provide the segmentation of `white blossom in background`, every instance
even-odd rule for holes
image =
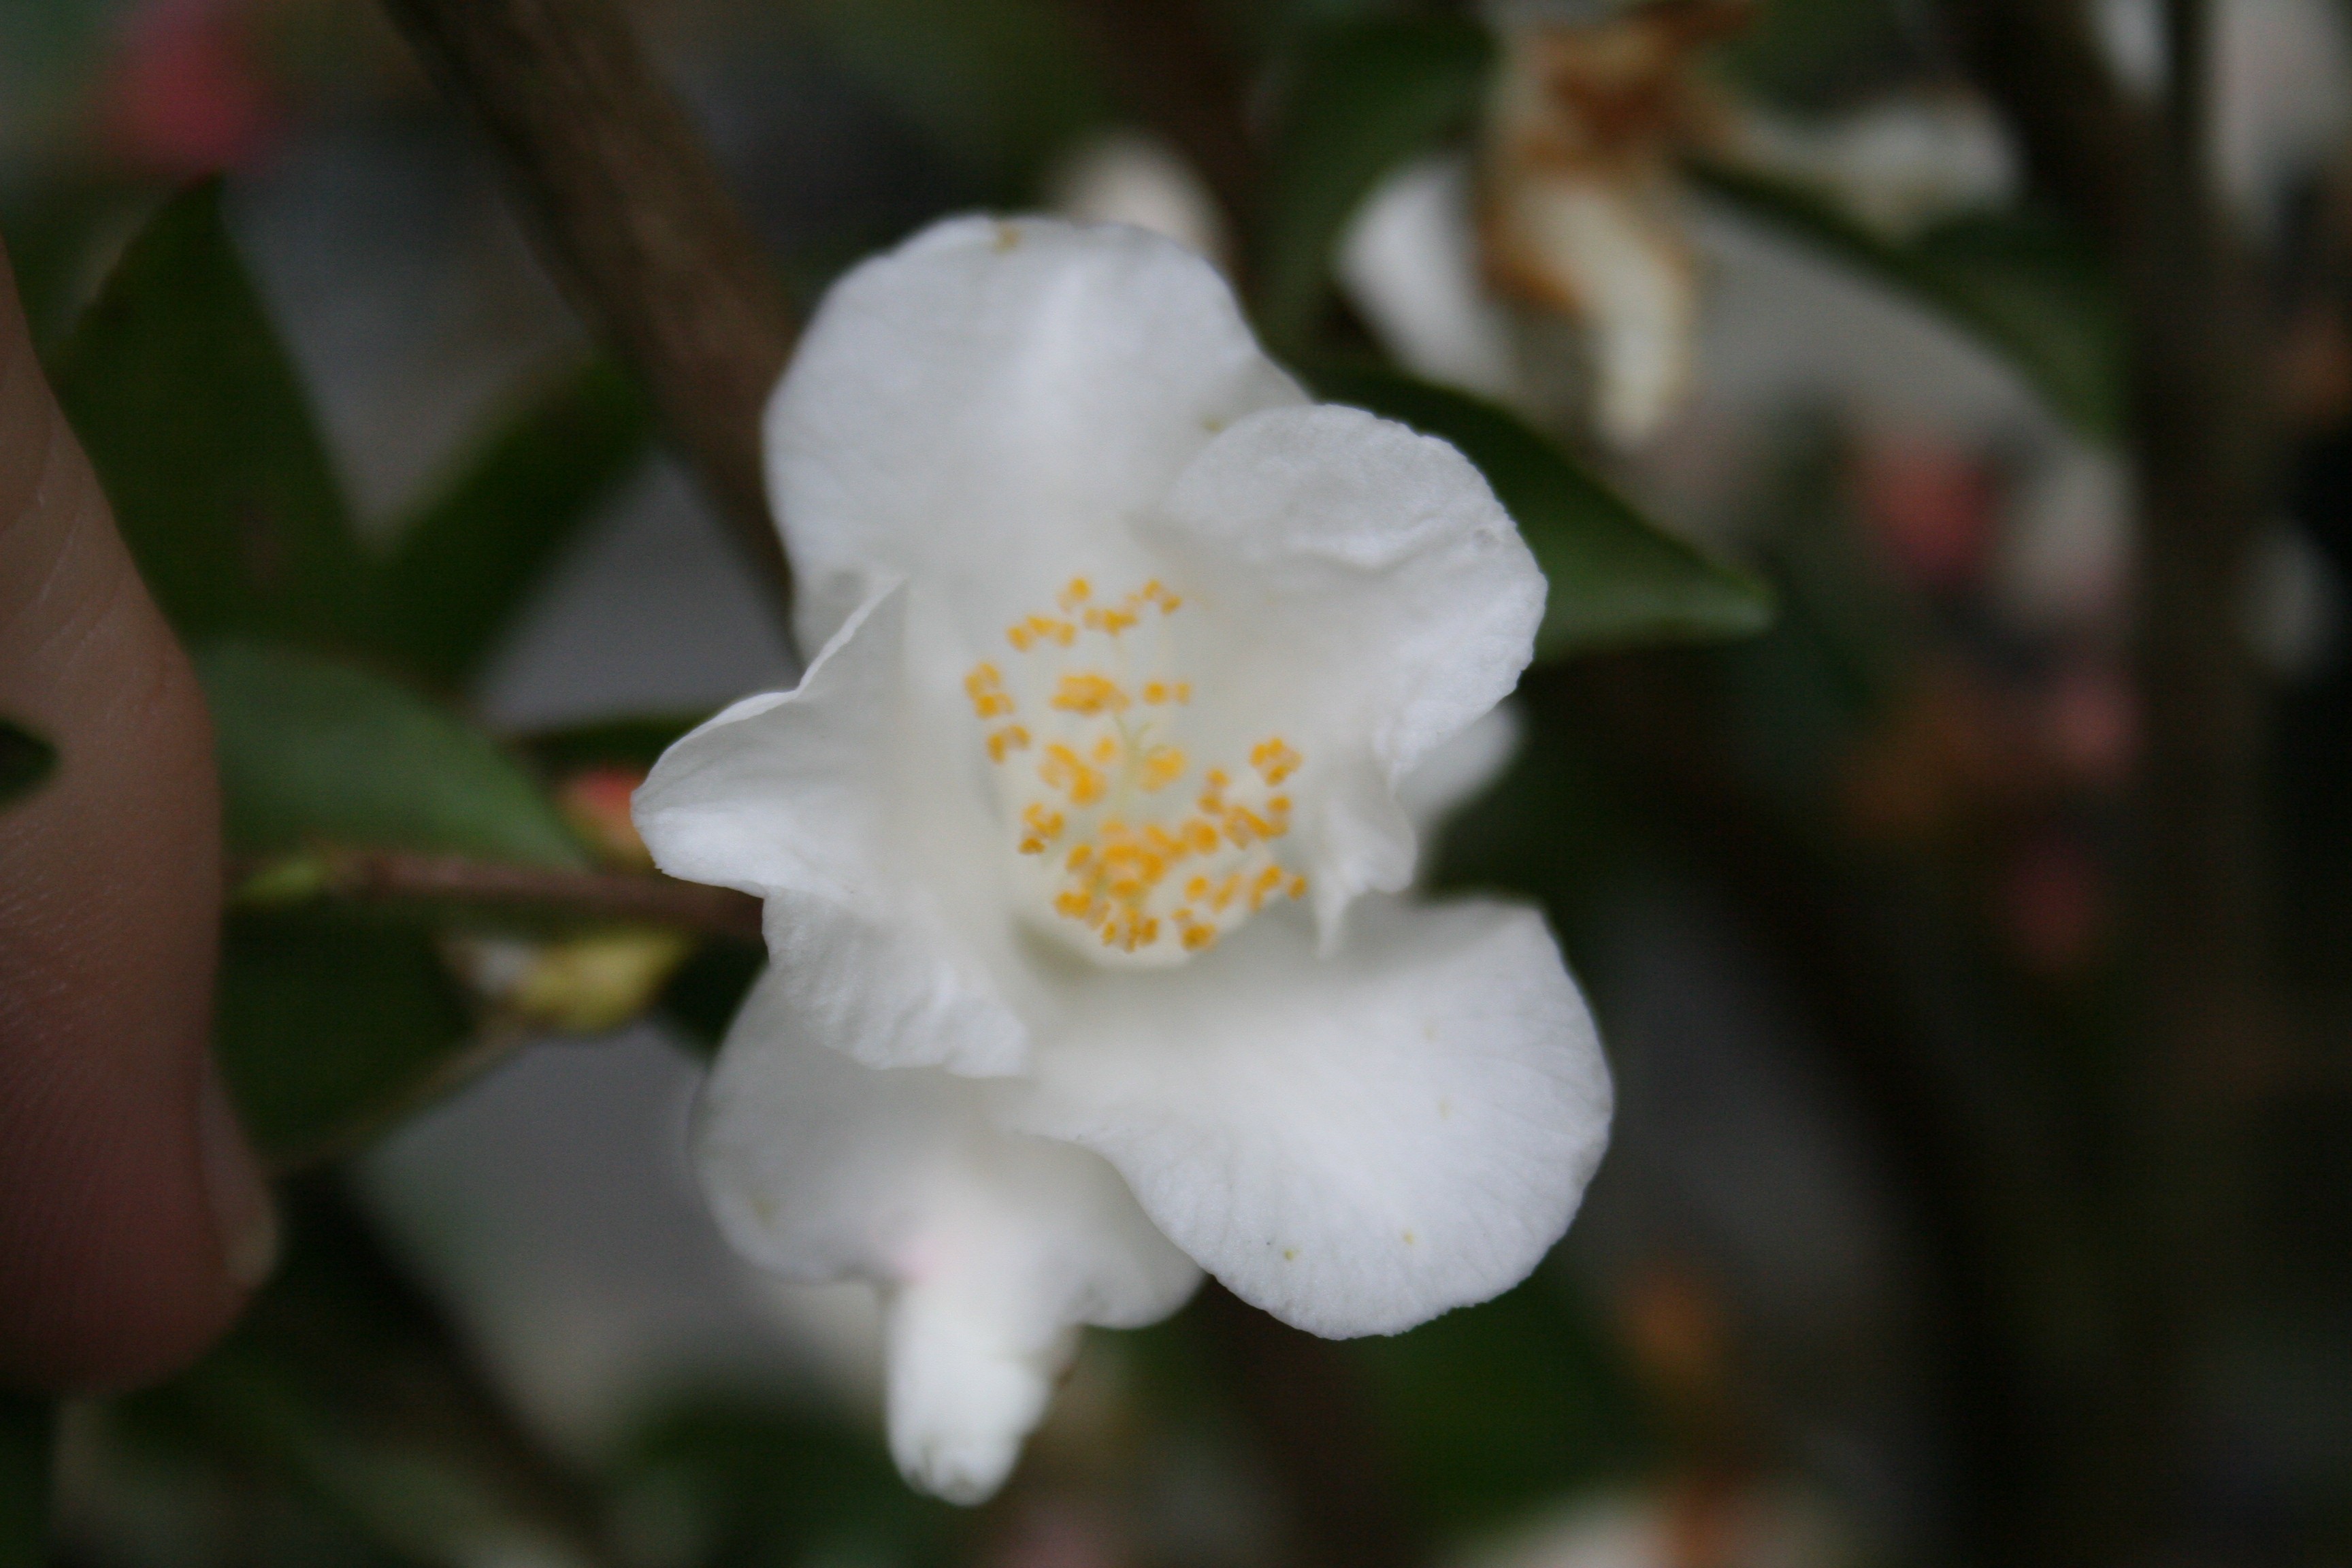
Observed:
[[[1486,278],[1502,294],[1579,322],[1591,379],[1591,421],[1602,438],[1623,447],[1645,442],[1680,407],[1691,389],[1701,294],[1700,267],[1685,230],[1675,157],[1696,132],[1702,110],[1687,69],[1693,50],[1741,21],[1745,6],[1723,3],[1633,7],[1580,23],[1530,22],[1505,27],[1480,135],[1477,215]]]
[[[1055,164],[1044,182],[1047,205],[1059,216],[1085,224],[1123,224],[1161,235],[1223,267],[1228,258],[1228,237],[1215,197],[1195,168],[1163,138],[1120,128],[1086,139]]]
[[[772,963],[730,1033],[698,1113],[697,1162],[722,1228],[747,1256],[793,1279],[870,1280],[887,1301],[892,1449],[917,1485],[969,1501],[999,1485],[1073,1351],[1079,1324],[1141,1325],[1175,1310],[1207,1268],[1245,1300],[1327,1336],[1395,1331],[1516,1284],[1563,1231],[1604,1145],[1611,1089],[1588,1015],[1538,913],[1490,900],[1414,900],[1417,826],[1489,775],[1508,745],[1491,713],[1529,659],[1545,587],[1532,559],[1476,470],[1450,447],[1357,410],[1313,405],[1257,348],[1222,279],[1198,257],[1136,229],[968,218],[941,224],[843,279],[821,307],[767,416],[770,485],[799,581],[798,631],[820,653],[795,690],[747,699],[677,743],[637,795],[636,820],[665,870],[762,896]]]
[[[1958,216],[1993,211],[2013,202],[2020,184],[2016,154],[1999,119],[1980,98],[1950,89],[1899,93],[1822,122],[1801,121],[1744,104],[1732,114],[1726,151],[1748,165],[1814,187],[1881,237],[1898,244],[1910,242],[1939,223]]]

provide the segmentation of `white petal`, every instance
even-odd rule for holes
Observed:
[[[1069,1145],[998,1131],[982,1113],[979,1087],[937,1069],[866,1069],[817,1043],[779,973],[772,969],[745,1003],[706,1089],[696,1132],[698,1169],[720,1226],[734,1246],[757,1263],[803,1282],[860,1279],[882,1288],[889,1302],[889,1415],[893,1452],[912,1482],[958,1501],[979,1500],[1003,1481],[1067,1361],[1077,1325],[1140,1326],[1176,1310],[1198,1282],[1198,1270],[1148,1222],[1117,1173],[1097,1156]]]
[[[1612,1089],[1589,1016],[1544,923],[1535,911],[1475,901],[1422,908],[1373,899],[1360,908],[1339,955],[1318,961],[1303,920],[1267,915],[1182,970],[1074,979],[1064,1026],[1038,1043],[1032,1080],[989,1086],[1007,1124],[1074,1141],[1108,1158],[1160,1230],[1242,1297],[1300,1327],[1329,1337],[1397,1331],[1522,1279],[1566,1227],[1605,1145]]]
[[[657,865],[674,876],[741,889],[766,899],[765,928],[781,989],[814,1037],[874,1067],[949,1064],[962,1072],[986,1074],[1020,1070],[1026,1037],[996,977],[1019,974],[986,809],[955,767],[925,753],[941,726],[925,719],[905,677],[907,595],[892,588],[860,610],[826,646],[795,690],[746,699],[683,738],[666,752],[635,798],[635,818]]]
[[[1508,205],[1521,266],[1546,280],[1552,295],[1570,303],[1588,329],[1595,384],[1594,420],[1605,438],[1626,447],[1648,439],[1687,398],[1693,381],[1699,312],[1699,276],[1687,242],[1654,192],[1642,184],[1579,177],[1523,179]]]
[[[930,605],[960,619],[971,647],[997,647],[1001,626],[1078,573],[1122,582],[1130,575],[1125,522],[1157,497],[1216,432],[1253,410],[1304,401],[1302,393],[1260,352],[1223,279],[1201,257],[1141,230],[971,217],[942,223],[847,275],[825,297],[769,408],[764,425],[771,490],[800,580],[799,625],[805,643],[820,642],[888,575],[919,581]]]
[[[1442,154],[1410,163],[1381,183],[1364,201],[1342,237],[1335,267],[1349,297],[1390,353],[1417,374],[1508,405],[1517,401],[1522,382],[1514,351],[1514,329],[1507,311],[1488,295],[1481,278],[1467,162],[1458,154]]]
[[[1316,905],[1328,937],[1347,900],[1366,889],[1397,890],[1411,879],[1414,837],[1393,793],[1406,772],[1505,697],[1530,659],[1546,590],[1541,572],[1478,470],[1452,447],[1360,410],[1329,405],[1269,410],[1238,421],[1184,470],[1144,535],[1180,564],[1182,578],[1218,624],[1223,668],[1201,685],[1242,712],[1238,722],[1282,729],[1314,770],[1301,822],[1317,851]]]

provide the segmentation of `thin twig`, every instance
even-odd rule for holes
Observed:
[[[500,151],[530,219],[542,258],[577,308],[650,385],[667,427],[748,552],[782,593],[789,573],[764,499],[758,427],[761,408],[792,349],[795,319],[782,286],[686,113],[657,74],[613,0],[383,0],[388,11],[445,87],[470,108]]]
[[[292,861],[231,868],[230,883],[248,904],[292,902],[310,898],[363,903],[423,900],[555,914],[590,921],[648,924],[752,943],[761,941],[761,903],[743,893],[651,874],[566,869],[485,861],[464,857],[368,849],[325,849],[304,854]]]

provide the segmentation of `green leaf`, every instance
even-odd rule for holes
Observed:
[[[1381,1428],[1396,1441],[1420,1515],[1450,1537],[1474,1533],[1579,1487],[1640,1473],[1658,1457],[1657,1435],[1647,1425],[1622,1355],[1604,1335],[1595,1316],[1549,1268],[1498,1299],[1446,1315],[1405,1334],[1349,1342],[1345,1351],[1361,1370],[1381,1415]]]
[[[2123,431],[2125,416],[2124,332],[2112,290],[2080,240],[2053,221],[2028,215],[1986,215],[1952,221],[1906,244],[1891,241],[1854,220],[1825,196],[1800,184],[1716,164],[1696,164],[1692,175],[1715,194],[1948,321],[2010,364],[2057,416],[2090,440],[2112,446]]]
[[[404,926],[307,914],[237,914],[226,926],[215,1005],[215,1050],[246,1129],[274,1169],[289,1169],[348,1149],[397,1115],[460,1079],[472,1022],[428,935]]]
[[[282,351],[222,222],[220,185],[208,182],[167,204],[130,247],[57,357],[52,374],[61,404],[88,451],[148,586],[184,638],[238,632],[294,637],[335,645],[358,626],[366,565],[352,538],[338,489],[293,369]]]
[[[0,1390],[0,1568],[38,1568],[49,1561],[48,1549],[50,1488],[57,1407],[51,1400]]]
[[[54,745],[5,719],[0,719],[0,805],[6,805],[37,790],[54,772],[58,759]]]
[[[671,978],[659,997],[663,1012],[684,1031],[684,1042],[697,1056],[713,1057],[745,997],[765,965],[767,955],[762,948],[723,940],[705,942]]]
[[[709,712],[698,710],[689,713],[658,713],[632,716],[528,734],[519,743],[545,773],[559,775],[597,766],[649,768],[672,743],[709,717]]]
[[[597,505],[645,457],[654,429],[650,405],[633,380],[601,360],[565,380],[487,441],[440,494],[397,531],[397,549],[383,569],[375,589],[375,647],[436,687],[457,688],[473,675],[529,588]]]
[[[145,1561],[199,1563],[413,1565],[430,1568],[497,1562],[578,1568],[619,1561],[589,1485],[521,1431],[446,1324],[383,1253],[359,1216],[328,1182],[293,1183],[285,1194],[285,1261],[227,1338],[194,1367],[166,1384],[115,1402],[94,1425],[92,1488],[116,1487],[141,1469],[173,1484],[129,1498],[100,1489],[93,1506],[117,1519],[144,1500],[147,1527],[166,1547]]]
[[[1334,248],[1355,209],[1385,174],[1469,120],[1492,61],[1493,42],[1477,24],[1455,18],[1416,17],[1368,20],[1322,28],[1310,35],[1290,63],[1268,170],[1266,198],[1255,264],[1259,322],[1269,342],[1286,353],[1307,341],[1325,296]]]
[[[214,717],[230,848],[251,856],[322,844],[448,853],[543,866],[584,867],[588,857],[540,789],[490,739],[401,684],[351,666],[287,647],[230,640],[199,651],[196,662]]]
[[[1537,641],[1538,658],[1554,658],[1606,648],[1748,636],[1765,628],[1775,612],[1769,586],[1748,573],[1716,560],[1651,522],[1569,455],[1511,415],[1462,393],[1381,370],[1320,369],[1310,377],[1321,397],[1369,409],[1452,443],[1477,466],[1515,521],[1549,579],[1550,592]]]

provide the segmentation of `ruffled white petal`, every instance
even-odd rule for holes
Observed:
[[[657,865],[674,876],[738,889],[764,898],[768,946],[780,965],[776,987],[814,1037],[871,1066],[946,1065],[972,1075],[1019,1070],[1027,1037],[1002,982],[1020,974],[991,842],[996,828],[954,762],[930,754],[941,726],[906,677],[906,593],[887,589],[844,625],[793,691],[747,699],[681,739],[661,759],[635,799],[635,818]]]
[[[770,488],[800,581],[799,625],[805,645],[820,643],[888,576],[916,581],[933,607],[963,624],[974,647],[996,647],[998,628],[1078,572],[1120,582],[1133,561],[1125,527],[1219,431],[1253,410],[1303,402],[1303,394],[1260,352],[1223,279],[1202,258],[1140,229],[972,217],[943,222],[850,273],[826,295],[766,414]]]
[[[1605,1146],[1612,1088],[1588,1012],[1538,913],[1482,901],[1423,908],[1377,898],[1360,906],[1339,953],[1318,960],[1304,921],[1266,916],[1188,967],[1171,972],[1073,976],[1061,1026],[1038,1040],[1031,1079],[991,1084],[992,1101],[1008,1124],[1093,1148],[1118,1168],[1160,1229],[1242,1297],[1302,1328],[1331,1337],[1396,1331],[1510,1287],[1528,1273],[1563,1231]]]
[[[888,1303],[888,1410],[892,1451],[913,1483],[957,1501],[978,1501],[1001,1484],[1067,1362],[1077,1325],[1140,1326],[1172,1312],[1197,1284],[1198,1269],[1151,1226],[1116,1173],[1098,1157],[1070,1145],[998,1131],[982,1112],[979,1085],[933,1069],[867,1069],[819,1045],[781,966],[762,977],[737,1019],[705,1092],[697,1126],[697,1167],[724,1234],[749,1258],[793,1280],[859,1279],[882,1288]]]
[[[1227,724],[1293,736],[1310,768],[1302,825],[1315,850],[1317,914],[1328,942],[1348,900],[1364,891],[1402,889],[1412,875],[1414,834],[1394,792],[1411,768],[1507,695],[1529,660],[1546,595],[1542,573],[1480,473],[1452,447],[1360,410],[1329,405],[1267,410],[1236,422],[1186,468],[1142,531],[1201,600],[1217,629],[1218,666],[1199,683],[1232,714]]]

